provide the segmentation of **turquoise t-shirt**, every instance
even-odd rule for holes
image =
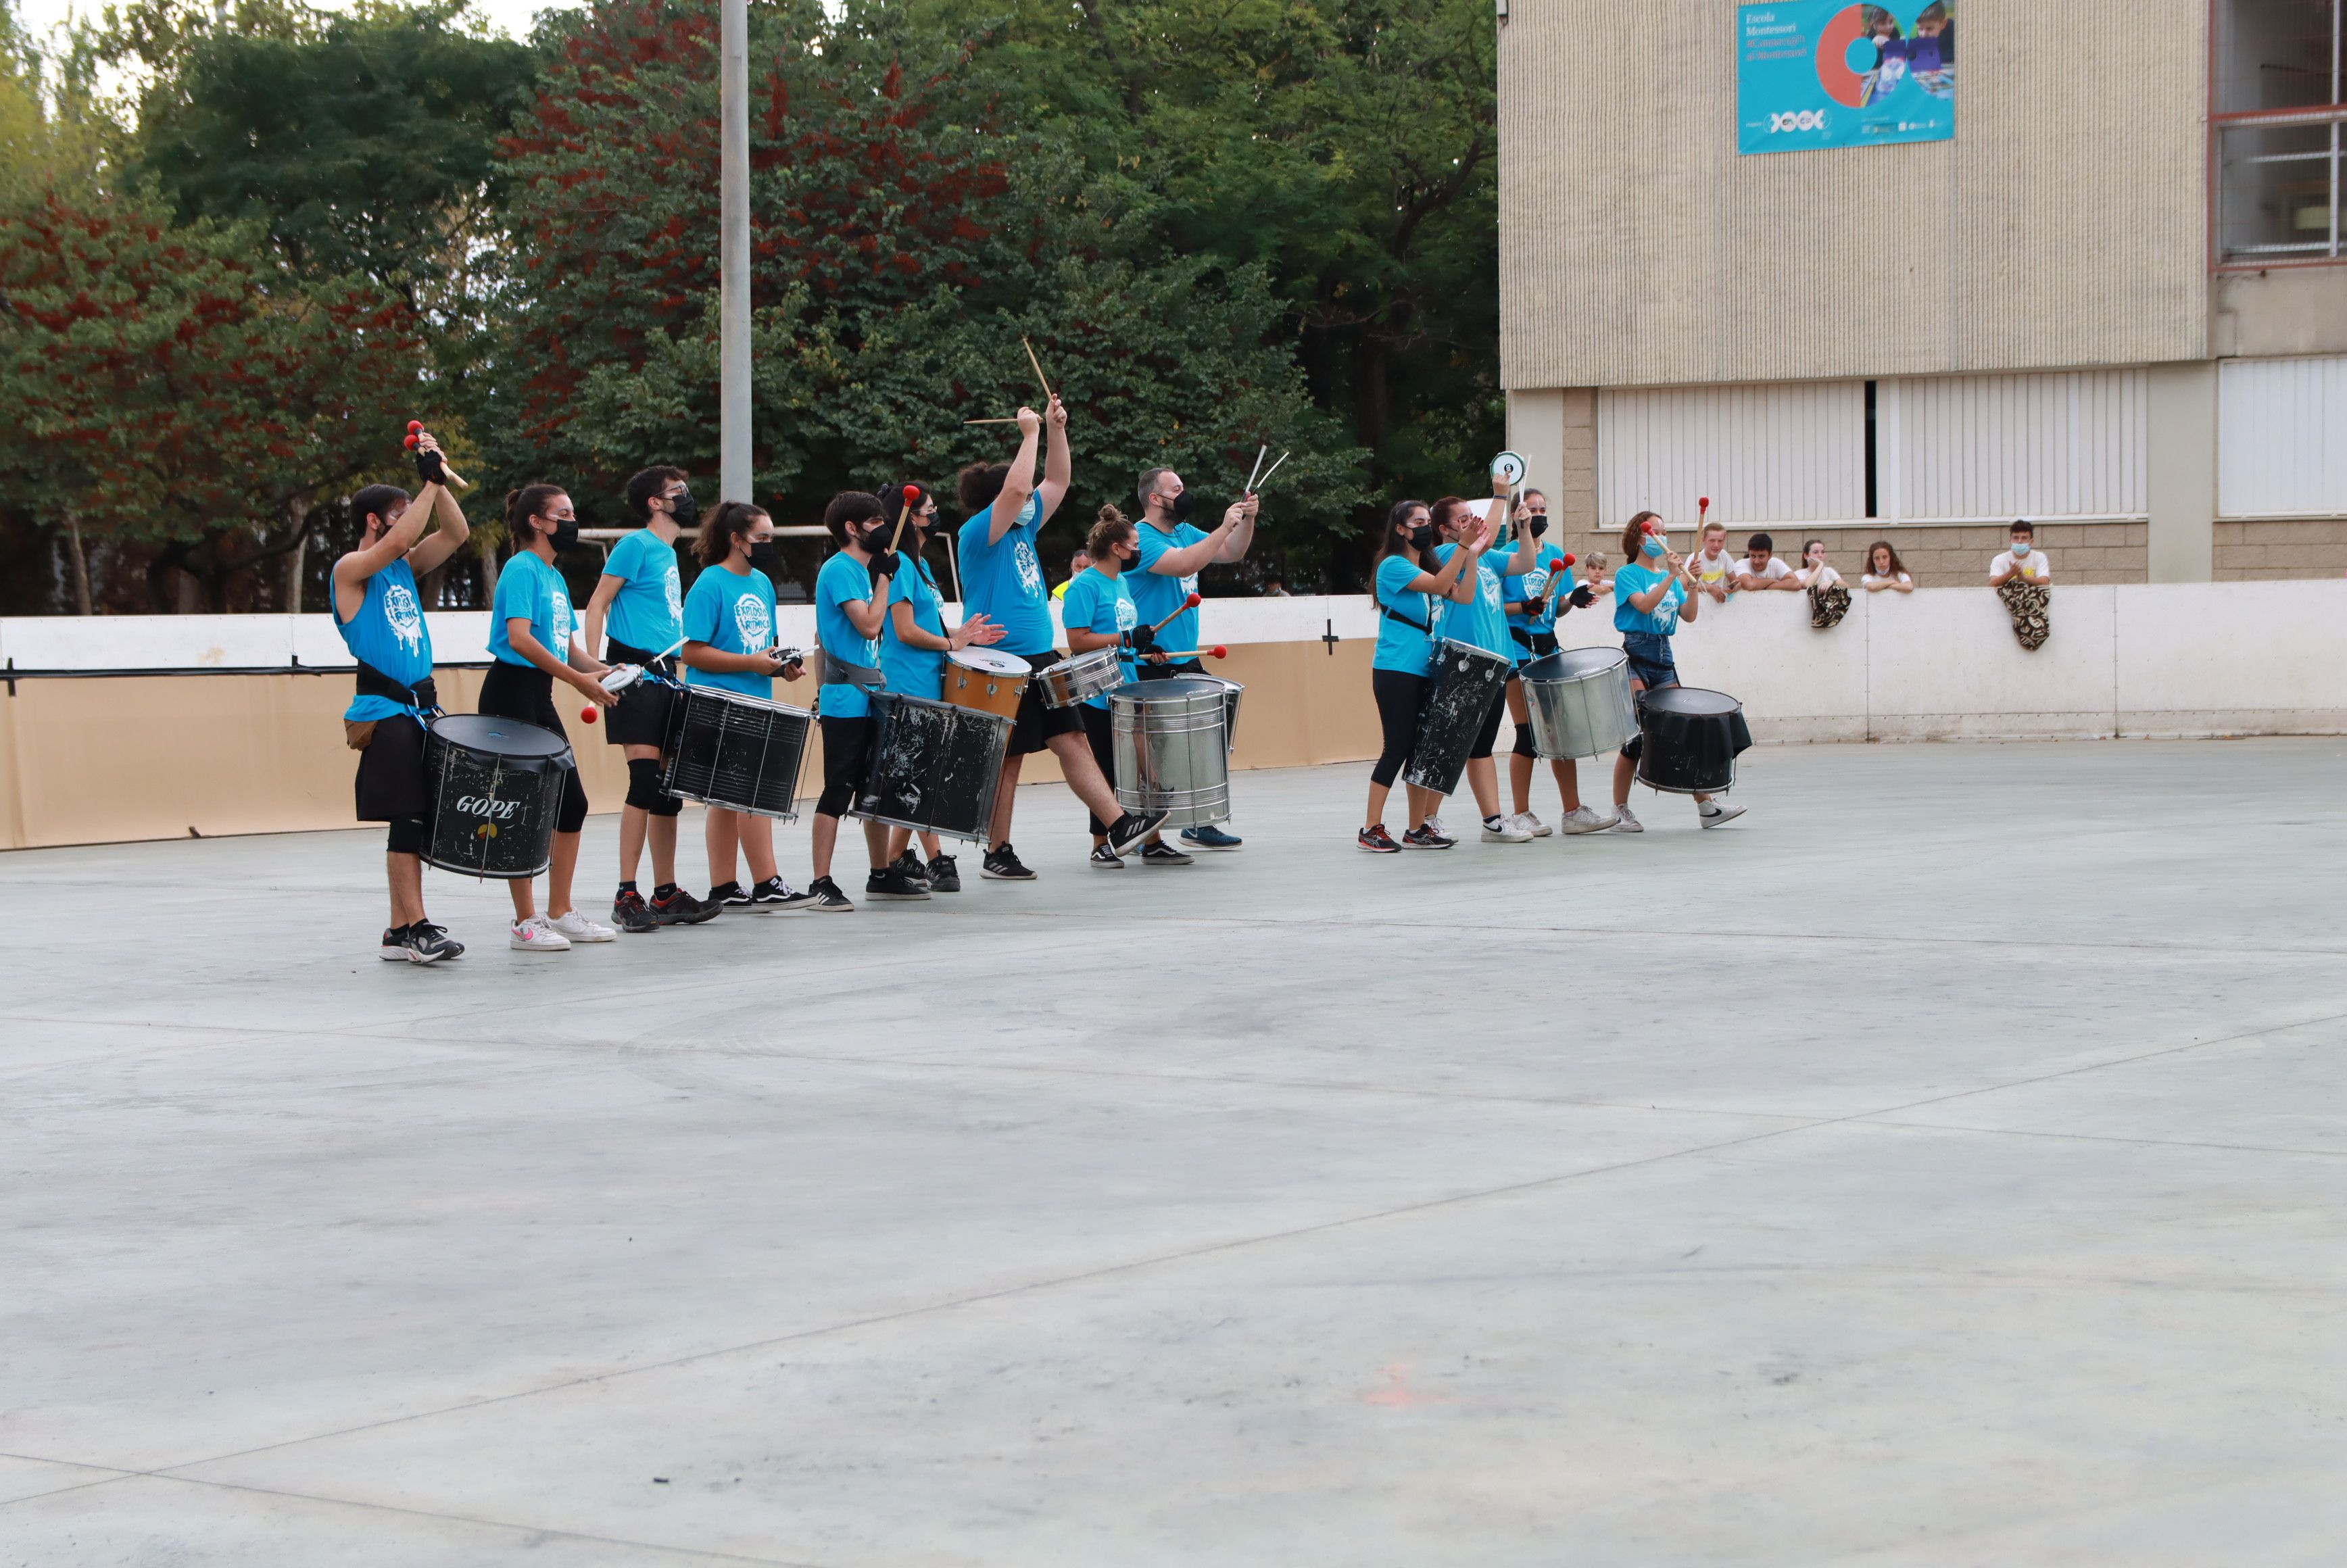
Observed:
[[[1563,564],[1566,552],[1558,546],[1544,543],[1539,546],[1532,570],[1521,576],[1508,575],[1503,585],[1504,599],[1512,605],[1542,594],[1553,580],[1558,584],[1556,595],[1547,598],[1542,614],[1528,619],[1522,610],[1511,610],[1507,615],[1512,627],[1534,632],[1549,632],[1554,629],[1559,597],[1570,591],[1575,581],[1571,569]]]
[[[875,592],[870,569],[843,550],[831,555],[818,572],[815,596],[818,639],[824,650],[836,661],[877,670],[880,664],[879,641],[858,633],[843,607],[848,603],[870,600]],[[856,718],[869,715],[869,700],[864,688],[844,682],[823,684],[818,697],[818,712],[828,717]]]
[[[1512,656],[1516,649],[1508,632],[1502,596],[1502,579],[1493,564],[1495,550],[1486,550],[1476,562],[1477,591],[1471,602],[1444,601],[1444,616],[1437,630],[1440,636],[1505,656]],[[1439,565],[1447,565],[1458,545],[1443,544],[1433,552]]]
[[[1090,567],[1071,581],[1061,603],[1063,625],[1103,634],[1129,633],[1141,620],[1127,580],[1133,573],[1131,568],[1112,577]],[[1119,657],[1125,683],[1137,681],[1137,661],[1129,647],[1120,647]],[[1086,705],[1096,708],[1108,707],[1105,693],[1083,699]]]
[[[934,701],[942,699],[942,673],[947,656],[942,651],[909,647],[897,634],[894,605],[909,604],[916,626],[941,639],[947,635],[941,614],[942,597],[925,562],[908,548],[900,556],[905,564],[892,580],[889,600],[889,613],[884,620],[880,647],[880,663],[888,691]]]
[[[567,662],[575,623],[566,585],[555,568],[527,549],[514,555],[500,573],[493,602],[488,648],[497,661],[521,667],[534,667],[515,650],[507,632],[508,620],[527,620],[532,635],[556,660]]]
[[[682,606],[682,636],[729,654],[751,654],[771,648],[774,638],[776,594],[771,578],[754,567],[740,576],[723,564],[701,571]],[[684,680],[690,685],[715,687],[769,701],[773,695],[773,677],[752,671],[707,671],[687,666]]]
[[[1135,525],[1139,563],[1120,575],[1130,579],[1128,591],[1143,621],[1152,625],[1174,615],[1156,634],[1158,644],[1174,652],[1200,647],[1200,612],[1195,607],[1173,614],[1196,589],[1197,575],[1175,576],[1157,573],[1152,569],[1168,551],[1192,546],[1207,538],[1209,534],[1188,523],[1178,523],[1170,533],[1162,531],[1144,521]]]
[[[1669,636],[1676,630],[1679,608],[1686,597],[1683,584],[1665,569],[1634,563],[1618,568],[1614,575],[1615,628],[1622,632]],[[1666,578],[1672,578],[1671,586],[1651,613],[1639,611],[1632,602],[1634,596],[1647,592]]]
[[[992,507],[979,510],[960,529],[958,558],[967,613],[987,615],[1007,631],[998,648],[1007,652],[1033,657],[1052,651],[1055,634],[1036,541],[1041,523],[1042,505],[1040,492],[1034,494],[998,544],[989,543]]]
[[[1375,581],[1376,598],[1381,610],[1373,668],[1423,676],[1433,661],[1432,634],[1436,626],[1437,602],[1430,594],[1407,591],[1406,585],[1420,574],[1422,569],[1409,558],[1398,554],[1386,557],[1378,564]],[[1382,610],[1390,610],[1418,624],[1410,625]]]
[[[681,640],[682,602],[675,548],[645,527],[614,544],[602,572],[622,583],[610,605],[605,629],[609,638],[655,656],[674,647]]]
[[[412,687],[433,673],[432,646],[411,569],[404,559],[391,563],[366,581],[364,601],[351,621],[343,623],[336,614],[337,630],[353,656],[398,682]],[[349,722],[377,721],[414,710],[384,696],[354,694],[343,717]]]

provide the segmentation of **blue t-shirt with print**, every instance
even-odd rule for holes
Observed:
[[[682,592],[675,548],[646,527],[624,537],[613,546],[601,574],[621,583],[610,605],[606,624],[608,639],[657,656],[675,646],[682,637]]]
[[[1153,626],[1174,616],[1156,634],[1158,644],[1174,652],[1200,647],[1200,611],[1194,607],[1174,613],[1196,589],[1197,574],[1177,576],[1158,573],[1153,569],[1168,552],[1199,543],[1210,536],[1190,523],[1177,523],[1170,532],[1163,531],[1144,521],[1135,525],[1139,563],[1120,575],[1130,578],[1129,593],[1143,621]]]
[[[1071,581],[1061,602],[1062,624],[1106,635],[1129,633],[1139,622],[1140,617],[1127,579],[1133,575],[1131,568],[1112,577],[1090,567]],[[1137,680],[1137,661],[1129,646],[1120,646],[1119,658],[1124,682],[1130,683]],[[1084,704],[1097,709],[1108,706],[1105,693],[1085,698]]]
[[[362,604],[350,622],[343,622],[335,610],[336,629],[354,657],[405,686],[412,687],[433,673],[432,646],[412,570],[405,559],[394,561],[367,579]],[[343,713],[347,722],[376,721],[417,710],[386,697],[357,692]]]
[[[1494,562],[1496,549],[1485,551],[1475,564],[1478,589],[1470,603],[1445,600],[1443,619],[1437,630],[1440,636],[1504,656],[1512,656],[1516,649],[1508,632],[1502,596],[1502,579]],[[1433,552],[1439,566],[1448,564],[1458,545],[1443,544]],[[1500,555],[1498,561],[1502,565],[1508,558]]]
[[[838,662],[879,669],[879,640],[862,636],[850,620],[843,606],[873,598],[873,579],[867,568],[843,550],[831,556],[818,571],[815,597],[818,640],[828,656]],[[820,690],[817,712],[825,716],[847,718],[865,717],[869,713],[869,699],[864,688],[844,682],[825,683]]]
[[[889,691],[934,701],[942,699],[942,673],[947,655],[942,651],[915,648],[905,643],[897,633],[894,608],[898,603],[910,605],[916,626],[941,639],[947,635],[941,614],[942,597],[925,562],[908,548],[900,554],[904,565],[891,581],[888,616],[884,620],[880,648],[880,665]]]
[[[1408,591],[1406,585],[1420,575],[1422,569],[1408,557],[1397,554],[1385,557],[1378,566],[1375,581],[1376,597],[1381,611],[1377,646],[1372,663],[1373,669],[1423,675],[1433,662],[1437,601],[1427,593]],[[1387,610],[1394,610],[1417,624],[1406,624]]]
[[[1565,551],[1552,543],[1539,546],[1532,569],[1526,574],[1507,576],[1503,588],[1504,598],[1510,605],[1520,604],[1544,593],[1553,581],[1557,591],[1546,598],[1542,615],[1528,618],[1522,610],[1511,609],[1507,617],[1512,627],[1533,632],[1550,632],[1554,628],[1560,599],[1570,591],[1575,580],[1571,569],[1564,564]]]
[[[1670,637],[1677,629],[1678,610],[1686,597],[1683,584],[1666,569],[1633,563],[1619,568],[1614,574],[1615,627],[1619,631]],[[1632,602],[1634,596],[1646,593],[1668,578],[1671,584],[1653,611],[1639,611]]]
[[[701,571],[685,600],[682,620],[682,636],[722,652],[741,655],[763,651],[774,645],[776,594],[768,574],[754,568],[739,576],[723,564]],[[715,687],[770,701],[773,693],[773,677],[753,671],[706,671],[687,666],[684,681],[690,685]]]
[[[992,507],[983,508],[961,527],[958,557],[967,613],[985,615],[1005,628],[1006,635],[998,646],[1004,651],[1027,656],[1045,655],[1054,648],[1054,630],[1036,541],[1041,522],[1042,502],[1038,491],[998,543],[989,543]]]
[[[517,552],[499,574],[493,602],[488,648],[497,661],[529,668],[532,663],[515,650],[507,632],[508,620],[528,620],[532,637],[559,661],[568,662],[574,622],[566,584],[556,569],[531,551]]]

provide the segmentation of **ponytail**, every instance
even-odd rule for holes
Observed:
[[[541,483],[533,483],[507,492],[504,506],[504,517],[510,547],[517,551],[528,547],[530,530],[526,527],[529,518],[539,514],[551,497],[567,493],[562,486]]]
[[[1096,564],[1115,547],[1136,537],[1133,524],[1113,503],[1102,506],[1087,537],[1086,552]]]
[[[747,534],[761,520],[768,518],[768,512],[750,503],[731,500],[721,503],[703,523],[694,545],[695,559],[703,569],[717,566],[729,559],[735,540]]]

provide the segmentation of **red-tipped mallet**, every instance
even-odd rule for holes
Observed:
[[[423,428],[422,421],[412,419],[407,423],[405,446],[413,451],[418,445],[418,436]]]
[[[1187,595],[1182,606],[1151,627],[1152,634],[1161,631],[1175,619],[1189,610],[1198,607],[1202,602],[1202,596],[1194,591]]]
[[[1709,497],[1699,497],[1698,501],[1699,513],[1698,518],[1698,526],[1700,530],[1710,502]]]
[[[1228,651],[1225,645],[1214,645],[1210,647],[1181,651],[1163,651],[1168,659],[1179,659],[1208,657],[1219,660],[1227,657]]]
[[[1563,566],[1570,568],[1577,564],[1577,558],[1574,554],[1567,553],[1563,558]]]
[[[910,507],[920,497],[919,487],[908,484],[902,487],[903,504],[888,548],[893,553],[896,549],[903,529],[909,516]]]

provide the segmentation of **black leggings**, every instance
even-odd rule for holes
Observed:
[[[1112,722],[1110,709],[1085,704],[1079,706],[1091,752],[1103,776],[1113,790],[1115,778]],[[1098,817],[1088,813],[1088,830],[1095,836],[1105,836],[1113,824],[1103,824]]]
[[[1425,677],[1390,670],[1372,669],[1372,687],[1382,729],[1382,749],[1372,773],[1373,784],[1389,789],[1409,758],[1417,733],[1419,711],[1428,682]]]

